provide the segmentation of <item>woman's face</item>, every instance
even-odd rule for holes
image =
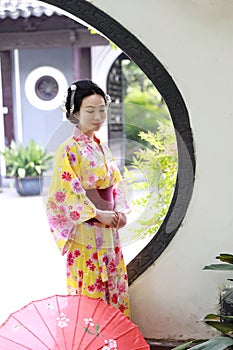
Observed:
[[[80,110],[76,115],[77,119],[79,120],[79,124],[78,125],[81,130],[89,136],[93,136],[94,132],[99,130],[100,128],[103,124],[106,118],[107,114],[107,107],[105,103],[104,99],[101,95],[96,94],[92,95],[91,95],[84,98],[81,105]]]

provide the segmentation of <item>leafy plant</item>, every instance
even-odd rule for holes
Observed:
[[[194,350],[222,350],[226,349],[233,344],[233,339],[228,337],[220,336],[222,337],[217,337],[204,342],[198,341],[200,340],[191,341],[187,343],[183,344],[172,349],[173,350],[184,350],[192,348],[190,349]],[[201,342],[201,343],[197,345],[193,345],[198,342]]]
[[[146,141],[149,146],[134,153],[132,164],[132,168],[139,169],[146,174],[146,182],[133,184],[134,187],[139,185],[146,190],[147,194],[145,194],[133,201],[133,204],[140,207],[145,207],[144,214],[140,218],[139,222],[142,226],[138,229],[134,229],[135,233],[141,237],[145,237],[149,235],[155,234],[162,223],[170,205],[175,186],[177,172],[178,160],[175,135],[171,125],[167,123],[159,123],[158,129],[156,133],[146,132],[140,132],[139,134],[140,138]],[[126,172],[125,175],[129,182],[131,174]]]
[[[224,263],[216,264],[212,264],[204,267],[203,269],[206,270],[217,270],[226,271],[233,270],[233,255],[231,254],[226,253],[222,253],[215,258],[217,259],[223,262]],[[228,279],[231,280],[233,279]]]
[[[183,350],[187,349],[198,350],[221,350],[228,349],[232,348],[233,344],[233,315],[227,316],[222,314],[218,315],[214,314],[207,314],[202,321],[222,333],[222,335],[218,337],[205,341],[197,340],[188,342],[172,349],[174,350]],[[204,267],[203,270],[211,270],[226,271],[233,270],[233,255],[226,253],[221,253],[215,258],[223,262],[218,264],[212,264]],[[201,342],[200,344],[193,346],[196,342]],[[224,299],[228,294],[222,297],[224,301]]]
[[[128,144],[126,145],[126,159],[135,151],[137,151],[139,144],[146,145],[146,142],[139,137],[139,132],[142,131],[146,132],[149,131],[153,133],[157,132],[158,122],[168,122],[172,124],[168,109],[164,101],[159,93],[152,83],[141,69],[132,61],[128,59],[125,59],[121,61],[122,66],[123,92],[123,100],[124,130],[127,140],[133,140],[137,142]],[[135,144],[134,148],[131,147]]]
[[[9,147],[6,147],[4,152],[1,152],[5,159],[6,165],[6,170],[7,176],[11,177],[15,177],[24,178],[28,176],[33,176],[33,177],[41,175],[45,171],[49,168],[50,162],[53,157],[52,155],[47,153],[42,147],[41,145],[37,145],[34,140],[31,140],[25,148],[22,143],[16,144],[15,141],[12,141]]]

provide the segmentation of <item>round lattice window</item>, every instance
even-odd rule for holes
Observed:
[[[52,110],[58,108],[61,104],[68,86],[67,80],[61,71],[53,67],[47,66],[43,66],[35,69],[29,74],[25,82],[25,92],[28,100],[32,105],[38,109],[43,110]]]
[[[43,100],[46,101],[50,101],[56,97],[58,93],[58,89],[59,89],[57,81],[52,77],[50,76],[41,76],[43,77],[39,78],[35,85],[35,91],[38,97]]]

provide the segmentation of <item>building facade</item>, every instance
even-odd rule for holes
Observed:
[[[110,68],[121,52],[112,48],[108,40],[98,34],[91,34],[85,23],[78,22],[64,15],[42,6],[36,1],[23,2],[19,0],[15,1],[1,1],[0,8],[0,112],[0,149],[4,150],[5,145],[9,146],[12,139],[25,145],[32,139],[46,147],[52,135],[61,124],[64,118],[61,107],[67,87],[75,80],[89,78],[98,83],[103,89],[107,89],[107,79]],[[1,174],[5,175],[4,161],[2,158],[1,169]],[[108,138],[108,131],[104,130],[104,137]]]

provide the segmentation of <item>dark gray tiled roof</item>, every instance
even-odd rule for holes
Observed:
[[[48,16],[50,16],[56,12],[52,9],[48,7],[43,6],[39,1],[33,0],[0,0],[0,19],[5,19],[3,18],[9,17],[13,19],[16,19],[20,17],[27,18],[31,16],[41,17],[44,14]]]

